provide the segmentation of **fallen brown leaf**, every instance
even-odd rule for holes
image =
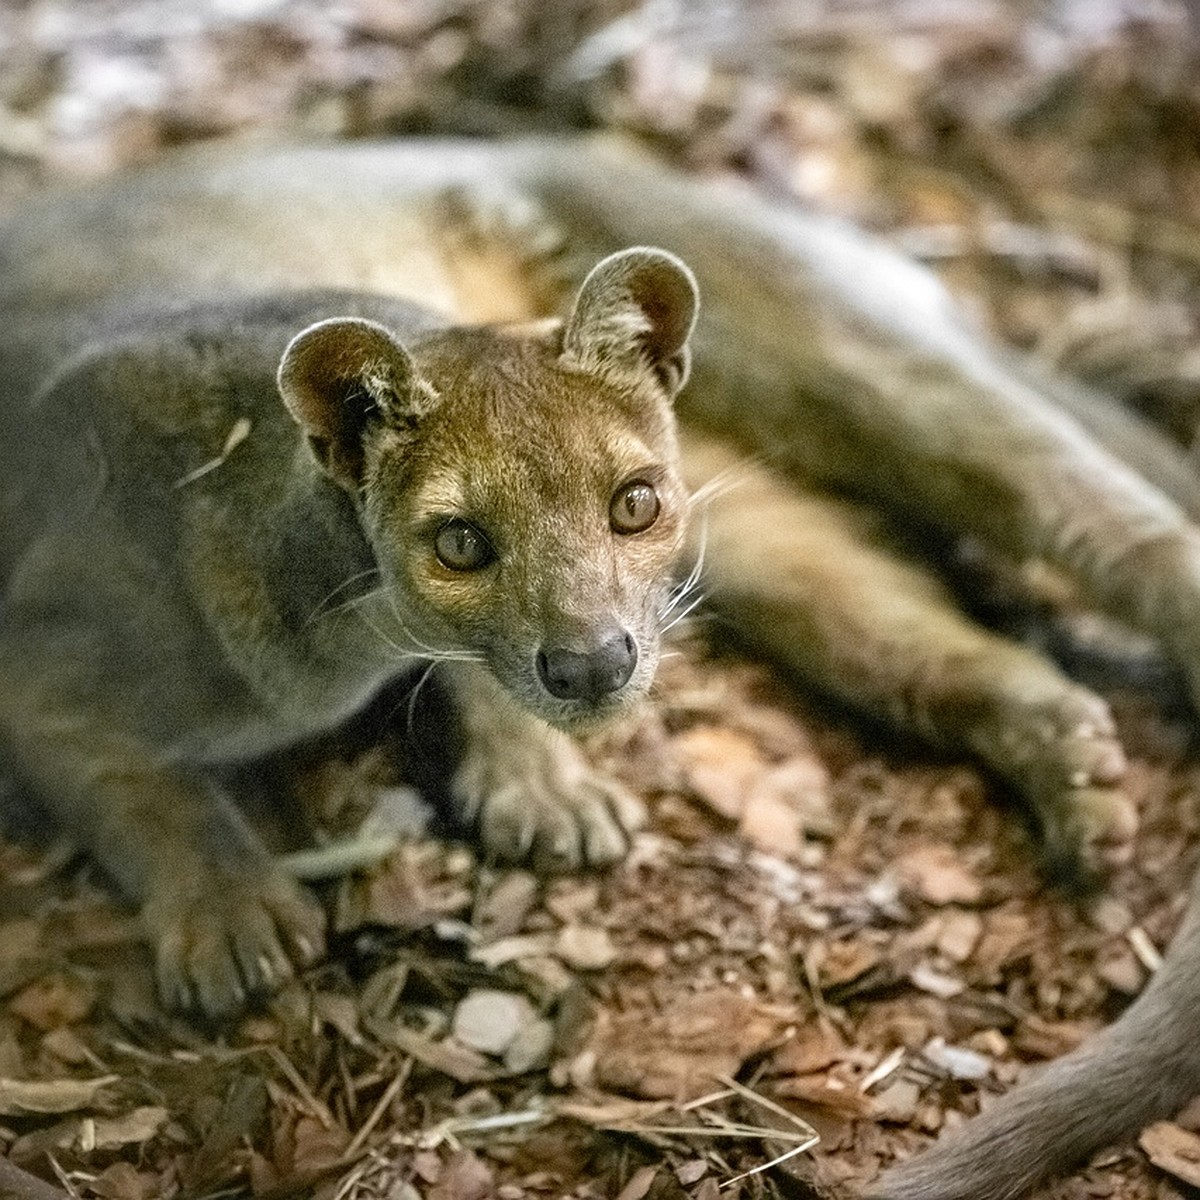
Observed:
[[[395,1047],[424,1065],[461,1083],[478,1083],[494,1078],[498,1072],[485,1056],[470,1048],[452,1040],[437,1041],[399,1022],[368,1019],[364,1023],[370,1033],[383,1043]]]
[[[753,740],[732,730],[710,725],[698,725],[674,739],[672,745],[683,766],[688,787],[717,814],[729,821],[739,822],[743,815],[749,789],[767,767]]]
[[[444,1165],[440,1180],[426,1192],[426,1200],[487,1200],[495,1194],[494,1176],[492,1168],[471,1151],[463,1150],[453,1155]]]
[[[118,1080],[116,1074],[87,1080],[64,1079],[27,1081],[0,1079],[0,1115],[15,1116],[26,1114],[53,1114],[77,1111],[92,1107],[101,1096],[104,1088]]]
[[[350,1142],[350,1133],[340,1126],[328,1127],[314,1117],[303,1114],[296,1123],[294,1134],[294,1147],[293,1170],[300,1175],[319,1171],[338,1160]]]
[[[88,1016],[96,1002],[96,989],[93,982],[73,973],[56,972],[39,977],[24,988],[8,1003],[11,1011],[39,1030],[48,1031],[80,1022]]]
[[[596,1059],[596,1081],[601,1087],[641,1097],[683,1099],[710,1090],[716,1077],[735,1075],[748,1058],[763,1051],[781,1035],[788,1022],[781,1013],[729,989],[716,989],[680,998],[660,1012],[633,1011],[616,1015],[602,1012],[591,1047]]]
[[[897,865],[897,871],[901,879],[928,903],[939,906],[955,903],[972,905],[979,902],[982,896],[982,886],[977,876],[962,860],[959,852],[949,845],[929,844],[915,849],[902,856]]]
[[[1194,1187],[1200,1187],[1200,1135],[1184,1129],[1171,1122],[1158,1122],[1147,1128],[1139,1137],[1139,1144],[1154,1165],[1176,1178]]]
[[[658,1173],[658,1166],[643,1166],[636,1170],[625,1185],[617,1195],[616,1200],[643,1200],[650,1190]]]
[[[91,1128],[87,1136],[92,1148],[104,1150],[118,1149],[128,1145],[143,1145],[156,1135],[171,1117],[168,1110],[160,1106],[140,1106],[121,1116],[108,1118],[97,1118],[91,1121]]]
[[[90,1191],[101,1200],[150,1200],[163,1193],[159,1179],[154,1175],[138,1171],[133,1165],[125,1162],[117,1162],[110,1165],[88,1184]]]

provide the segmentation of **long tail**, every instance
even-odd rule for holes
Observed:
[[[868,1190],[869,1200],[1017,1200],[1051,1175],[1066,1172],[1100,1147],[1134,1134],[1150,1122],[1170,1116],[1200,1092],[1200,1034],[1195,1026],[1200,1005],[1200,879],[1196,881],[1183,925],[1160,969],[1137,1001],[1110,1027],[989,1107],[983,1114],[914,1159],[884,1173]]]

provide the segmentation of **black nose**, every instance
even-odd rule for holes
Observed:
[[[594,701],[623,687],[631,677],[637,662],[637,647],[631,635],[622,629],[605,637],[595,649],[583,653],[561,648],[544,649],[537,654],[537,669],[543,684],[552,695],[560,699]]]

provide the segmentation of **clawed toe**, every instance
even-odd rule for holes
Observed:
[[[198,882],[192,893],[176,887],[147,903],[142,916],[156,945],[156,970],[160,994],[166,1006],[217,1020],[236,1014],[251,1001],[271,993],[323,952],[325,919],[318,905],[291,880],[267,870],[262,877],[240,876],[232,881],[218,877]]]
[[[490,770],[473,769],[460,775],[460,802],[465,812],[477,814],[478,835],[485,854],[496,862],[528,862],[541,874],[610,865],[626,856],[633,833],[644,823],[644,811],[639,801],[613,781],[582,765],[573,749],[570,758],[559,763],[554,759],[531,766],[526,779],[501,781]]]

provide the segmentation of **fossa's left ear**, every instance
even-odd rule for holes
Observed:
[[[597,374],[631,375],[650,370],[671,396],[680,390],[686,381],[690,365],[688,343],[698,311],[698,289],[693,273],[678,257],[666,251],[649,247],[636,247],[613,254],[596,265],[584,280],[563,331],[562,354],[566,361]]]

